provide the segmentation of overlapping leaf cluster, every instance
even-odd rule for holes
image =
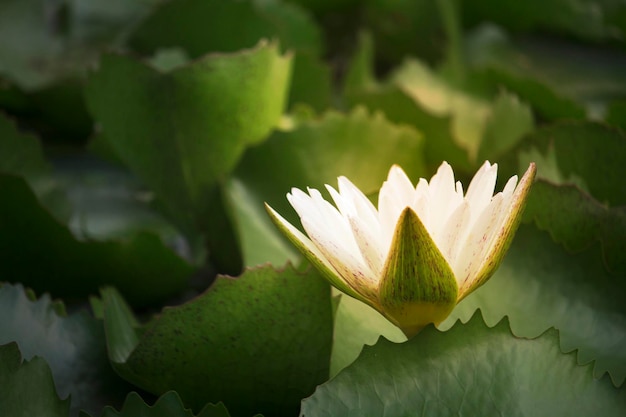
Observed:
[[[83,1],[5,0],[0,8],[0,91],[0,416],[267,416],[498,415],[620,415],[626,407],[626,188],[623,177],[626,173],[626,4],[605,0],[551,0],[518,2],[439,0],[217,0]],[[374,198],[391,164],[400,164],[411,178],[428,177],[446,159],[465,182],[485,158],[499,163],[501,179],[519,173],[533,160],[539,169],[522,225],[502,266],[489,282],[464,300],[438,329],[430,326],[411,340],[366,305],[331,292],[328,285],[275,230],[262,208],[265,201],[295,224],[299,222],[284,197],[291,187],[322,189],[343,174]]]

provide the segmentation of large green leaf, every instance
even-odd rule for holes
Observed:
[[[259,411],[269,415],[288,415],[296,410],[301,399],[312,392],[315,386],[327,379],[332,335],[331,309],[328,284],[313,269],[301,274],[289,265],[282,271],[266,266],[248,270],[238,278],[220,277],[205,293],[183,305],[164,309],[162,314],[149,323],[141,335],[134,334],[133,326],[121,303],[111,294],[105,300],[105,322],[110,356],[118,372],[133,383],[151,392],[159,394],[175,389],[187,404],[198,410],[208,402],[223,401],[233,415],[247,416]]]
[[[87,102],[96,119],[102,124],[105,136],[116,153],[159,197],[169,215],[189,234],[198,229],[206,234],[213,258],[221,269],[236,274],[240,269],[237,244],[230,235],[228,216],[222,207],[222,197],[217,182],[231,171],[248,145],[262,141],[277,122],[284,107],[290,72],[290,58],[281,56],[277,45],[261,42],[256,48],[235,53],[210,55],[165,73],[154,69],[130,57],[110,55],[104,57],[99,70],[91,76],[86,89]]]
[[[15,341],[19,346],[24,358],[29,360],[37,355],[49,364],[60,397],[71,395],[71,414],[76,415],[81,408],[92,412],[101,410],[106,404],[121,403],[129,386],[114,373],[108,361],[104,343],[104,334],[101,322],[83,312],[65,316],[63,304],[53,303],[47,294],[36,300],[29,299],[21,285],[16,286],[6,285],[0,286],[0,345]]]
[[[45,360],[38,356],[28,361],[23,361],[20,351],[16,342],[0,346],[0,399],[0,415],[15,417],[47,416],[52,417],[69,417],[70,399],[61,400],[56,392],[52,375],[50,369]]]
[[[123,241],[116,242],[81,241],[74,237],[68,228],[58,222],[38,201],[24,180],[7,174],[0,174],[0,231],[0,279],[13,282],[21,282],[39,292],[50,292],[54,295],[72,298],[85,296],[96,291],[102,284],[116,285],[134,304],[143,305],[160,301],[177,293],[185,286],[193,268],[162,243],[158,237],[150,233],[138,233]]]
[[[330,111],[318,119],[301,122],[291,130],[275,132],[268,140],[259,146],[248,149],[235,173],[235,177],[242,181],[255,196],[259,203],[267,202],[286,218],[296,225],[297,217],[284,195],[294,187],[305,189],[310,186],[324,192],[324,184],[337,185],[337,176],[346,176],[366,194],[376,193],[386,178],[392,164],[399,164],[414,181],[425,174],[421,135],[409,126],[398,126],[391,123],[378,113],[371,115],[362,107],[346,115]]]
[[[228,411],[222,403],[215,404],[207,404],[199,414],[195,414],[189,409],[185,407],[179,395],[174,391],[169,391],[157,399],[153,406],[148,406],[137,393],[133,392],[129,394],[119,412],[108,406],[103,412],[100,417],[199,417],[230,417]]]
[[[606,377],[599,380],[592,377],[591,366],[577,366],[574,354],[563,354],[559,347],[558,332],[552,329],[533,341],[512,336],[507,320],[503,320],[491,329],[477,313],[467,324],[458,324],[446,332],[440,332],[431,326],[406,343],[395,344],[382,338],[374,347],[366,347],[356,362],[316,390],[315,394],[303,401],[301,416],[367,416],[371,417],[393,415],[430,416],[469,415],[570,416],[587,416],[595,413],[605,416],[621,416],[626,406],[625,388],[616,389]]]
[[[488,282],[461,302],[440,328],[448,329],[458,317],[467,322],[477,308],[482,309],[487,325],[494,325],[505,316],[509,317],[512,331],[515,335],[523,337],[535,337],[551,327],[559,329],[561,346],[564,351],[578,350],[578,361],[583,364],[595,359],[594,374],[599,376],[608,371],[616,385],[622,384],[626,377],[626,351],[622,348],[626,342],[626,305],[623,301],[626,293],[626,282],[624,275],[613,276],[605,270],[598,245],[594,245],[587,251],[571,254],[552,241],[547,233],[539,231],[531,225],[521,225],[509,251],[498,271]]]
[[[315,23],[306,12],[296,5],[276,0],[179,0],[164,3],[134,31],[131,43],[138,50],[151,53],[162,47],[179,47],[186,51],[193,59],[210,52],[232,52],[253,46],[262,38],[279,40],[282,47],[289,51],[295,52],[293,63],[293,81],[290,89],[289,104],[305,102],[322,111],[330,104],[330,70],[319,59],[322,48],[322,35]],[[239,29],[233,31],[233,26]]]

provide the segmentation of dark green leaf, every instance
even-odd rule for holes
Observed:
[[[524,139],[515,153],[519,162],[519,167],[526,168],[531,160],[537,163],[537,178],[545,178],[556,183],[573,183],[585,190],[602,203],[611,206],[626,206],[626,187],[623,176],[626,163],[626,133],[599,123],[571,121],[559,123],[540,128]],[[505,167],[515,166],[507,161]]]
[[[458,324],[443,334],[431,326],[406,343],[395,344],[382,338],[374,347],[367,347],[356,361],[333,379],[319,387],[313,395],[302,402],[302,417],[335,416],[446,416],[455,415],[586,416],[597,413],[606,416],[621,416],[626,406],[625,388],[615,389],[606,377],[600,380],[593,379],[591,366],[577,366],[574,354],[565,355],[560,351],[557,331],[552,330],[532,341],[512,336],[507,320],[503,320],[493,328],[488,328],[479,313],[466,324]]]
[[[51,210],[55,217],[61,220],[66,220],[69,216],[68,204],[64,194],[60,189],[59,184],[51,175],[51,166],[45,159],[41,145],[37,137],[19,131],[15,123],[4,114],[0,113],[0,173],[10,174],[21,177],[26,180],[37,196],[41,203]]]
[[[626,99],[622,99],[611,102],[607,110],[606,121],[611,124],[619,127],[623,130],[626,130]]]
[[[119,44],[124,36],[124,31],[136,22],[145,12],[148,5],[159,0],[139,1],[113,0],[57,2],[50,2],[46,0],[5,0],[0,5],[0,38],[12,40],[0,44],[0,73],[27,90],[36,90],[60,80],[82,75],[87,67],[93,63],[102,49]]]
[[[614,276],[626,276],[626,206],[610,208],[600,203],[575,186],[567,185],[561,186],[539,179],[534,185],[524,214],[527,219],[534,221],[538,228],[549,231],[553,240],[564,245],[569,251],[577,252],[585,249],[600,242],[606,267]]]
[[[48,173],[50,167],[44,157],[42,149],[38,139],[34,136],[30,134],[21,133],[18,129],[15,123],[2,113],[0,113],[0,171],[3,172],[21,176],[31,181],[35,180]]]
[[[168,214],[189,234],[198,229],[207,234],[215,261],[233,274],[241,269],[237,259],[230,260],[239,251],[231,235],[228,216],[222,205],[222,197],[217,181],[231,171],[248,145],[262,141],[278,121],[284,106],[290,70],[290,59],[279,54],[277,45],[261,42],[256,48],[233,54],[211,55],[166,73],[159,72],[129,57],[110,55],[104,57],[99,70],[91,76],[86,91],[88,104],[96,119],[102,123],[106,138],[116,153],[157,195]]]
[[[370,29],[378,46],[376,54],[377,60],[385,64],[395,64],[407,56],[421,56],[433,61],[441,57],[441,51],[442,21],[437,2],[433,1],[397,0],[367,0],[363,6],[363,24],[359,27],[366,27]],[[354,19],[355,11],[351,11],[346,19]]]
[[[500,84],[517,93],[524,99],[532,103],[543,116],[552,119],[558,117],[581,118],[587,115],[597,118],[603,118],[608,103],[616,98],[626,96],[626,58],[621,51],[578,44],[559,39],[533,37],[508,39],[500,32],[489,27],[481,30],[468,39],[468,55],[472,68],[489,71],[487,75],[495,77],[487,82]]]
[[[136,347],[124,362],[115,362],[116,369],[127,379],[150,392],[159,394],[175,389],[187,404],[198,410],[208,402],[223,401],[234,416],[248,416],[256,412],[262,412],[268,415],[288,415],[296,411],[301,399],[312,392],[315,386],[327,379],[332,335],[331,309],[328,284],[313,269],[301,274],[288,265],[282,272],[267,266],[248,270],[238,278],[221,277],[202,295],[183,305],[166,309],[147,326]],[[114,317],[121,318],[126,313],[118,313],[107,304],[105,308],[105,324]],[[120,326],[118,335],[127,347],[124,334],[132,338],[132,325]],[[109,350],[115,349],[116,340],[109,339]]]
[[[0,177],[0,199],[4,202],[0,207],[0,276],[4,280],[21,282],[39,292],[50,292],[54,295],[72,298],[85,296],[96,292],[99,286],[107,284],[117,286],[134,304],[143,305],[156,302],[172,296],[184,287],[193,268],[165,246],[155,234],[139,233],[121,242],[78,241],[67,228],[55,220],[38,202],[35,196],[23,180],[3,173]]]
[[[321,45],[321,34],[310,17],[300,7],[275,0],[180,0],[162,3],[133,33],[131,43],[136,49],[150,53],[164,47],[182,47],[193,59],[209,52],[232,52],[245,48],[252,48],[261,38],[278,39],[284,48],[299,51],[319,52]]]
[[[169,391],[162,396],[151,406],[147,405],[137,393],[133,392],[129,394],[120,411],[117,411],[109,407],[106,408],[100,417],[197,417],[230,417],[228,411],[222,403],[215,404],[207,404],[200,413],[196,415],[189,409],[185,407],[177,393],[173,391]]]
[[[605,270],[598,245],[593,245],[589,250],[572,255],[551,240],[547,233],[541,232],[529,225],[521,225],[509,251],[498,271],[488,282],[461,302],[440,328],[445,329],[451,326],[457,318],[467,321],[478,308],[482,309],[487,325],[494,325],[505,316],[509,317],[512,331],[515,335],[523,337],[535,337],[553,326],[559,330],[562,349],[568,352],[578,348],[578,361],[583,364],[595,359],[594,374],[597,378],[607,370],[617,386],[626,379],[626,351],[622,348],[626,342],[626,305],[623,301],[626,293],[626,281],[623,276],[612,276]]]
[[[293,75],[290,90],[289,103],[291,108],[294,104],[305,103],[314,109],[321,112],[330,106],[331,102],[331,74],[330,67],[314,55],[305,53],[296,53],[294,60]]]
[[[79,408],[92,412],[101,410],[106,404],[121,403],[128,385],[112,371],[104,346],[104,334],[101,322],[82,312],[65,316],[63,304],[53,303],[47,294],[36,300],[29,299],[21,286],[6,285],[0,286],[0,344],[16,342],[26,360],[36,357],[46,361],[49,366],[60,397],[71,395],[71,405],[72,415],[77,415]],[[24,387],[23,395],[30,391],[28,387]],[[0,399],[0,410],[4,401]],[[2,415],[14,415],[9,413],[0,413]],[[34,413],[30,415],[48,415]],[[33,398],[38,396],[32,393]],[[0,383],[3,387],[8,386]]]
[[[62,156],[54,159],[55,167],[54,179],[61,184],[71,204],[72,210],[68,225],[74,236],[80,239],[95,240],[122,240],[143,232],[153,233],[160,237],[168,246],[176,248],[177,252],[188,259],[192,257],[187,242],[181,237],[180,232],[155,211],[151,205],[154,201],[152,193],[145,190],[136,177],[119,167],[82,153]]]
[[[49,367],[44,359],[36,357],[29,361],[23,361],[17,343],[10,343],[0,347],[0,400],[0,415],[14,417],[29,417],[36,416],[69,417],[70,399],[61,400],[56,392],[52,375]]]
[[[508,4],[492,0],[475,0],[471,2],[464,2],[462,8],[464,21],[468,27],[486,21],[490,21],[516,31],[549,31],[555,33],[571,35],[584,39],[593,40],[603,40],[619,37],[623,30],[612,22],[613,15],[624,11],[624,5],[621,1],[573,0],[533,0]]]

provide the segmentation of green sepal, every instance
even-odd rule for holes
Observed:
[[[400,327],[409,338],[418,333],[422,328],[431,323],[438,324],[448,316],[456,304],[458,291],[458,286],[452,270],[416,213],[408,206],[401,214],[395,230],[389,254],[385,263],[379,288],[380,302],[386,317]]]

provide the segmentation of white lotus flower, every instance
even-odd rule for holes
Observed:
[[[438,324],[446,318],[458,302],[482,284],[493,274],[503,258],[521,218],[521,214],[536,171],[535,164],[531,164],[518,185],[517,175],[509,179],[502,191],[494,195],[498,164],[485,163],[474,176],[465,194],[461,182],[455,182],[452,168],[444,161],[429,182],[421,178],[415,188],[401,168],[394,164],[380,190],[377,210],[364,194],[345,177],[338,177],[338,191],[326,184],[337,208],[324,199],[317,189],[308,189],[308,194],[294,187],[286,197],[298,214],[307,237],[266,204],[267,211],[277,226],[322,273],[338,289],[376,309],[411,337],[429,323]]]

